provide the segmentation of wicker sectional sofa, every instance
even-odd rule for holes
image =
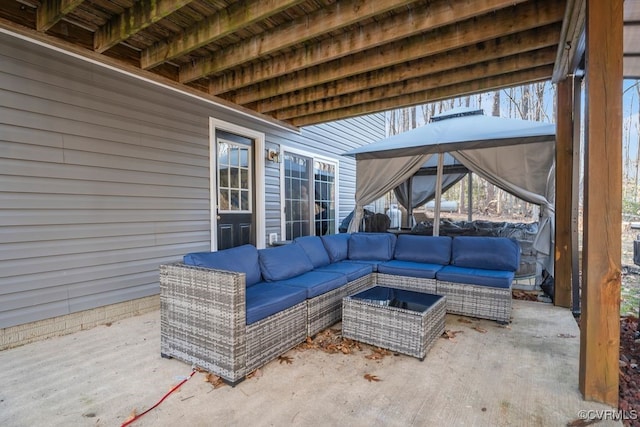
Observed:
[[[312,236],[299,238],[289,245],[258,250],[250,244],[222,251],[185,254],[182,263],[160,265],[161,302],[161,352],[164,357],[173,357],[198,366],[218,375],[231,384],[241,381],[249,373],[341,319],[343,298],[377,284],[447,296],[447,312],[508,322],[511,314],[511,283],[519,264],[520,250],[517,242],[508,238],[485,237],[445,237],[402,235],[398,237],[389,233],[354,233],[318,237]]]

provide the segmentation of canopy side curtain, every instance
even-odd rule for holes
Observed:
[[[377,159],[358,159],[356,171],[356,206],[355,213],[349,226],[348,232],[357,232],[363,216],[364,206],[383,196],[390,191],[414,175],[429,158],[433,154]]]
[[[421,206],[435,197],[436,177],[432,175],[415,175],[412,181],[412,204],[411,208],[416,208]],[[398,186],[394,190],[397,200],[405,209],[409,210],[408,202],[408,180]],[[457,173],[453,174],[444,174],[442,180],[442,194],[446,191],[464,177],[466,173]]]
[[[502,189],[528,202],[541,206],[541,214],[539,230],[534,242],[534,248],[545,256],[540,260],[546,270],[553,276],[554,269],[553,249],[554,245],[555,165],[555,144],[544,142],[501,147],[456,151],[452,153],[457,159],[473,172]]]

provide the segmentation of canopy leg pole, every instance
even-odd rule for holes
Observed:
[[[467,202],[468,210],[468,222],[472,222],[472,211],[473,193],[472,182],[473,184],[472,177],[472,173],[473,172],[469,171],[468,176],[468,184],[467,188],[468,192],[468,204]]]
[[[443,165],[444,157],[444,153],[439,153],[438,156],[437,172],[436,179],[435,196],[434,219],[433,232],[433,236],[439,236],[440,214],[441,204],[442,182]]]
[[[412,222],[413,214],[413,199],[412,195],[413,191],[412,189],[413,177],[410,177],[407,182],[407,214],[405,223],[406,227],[411,228],[413,227],[413,220]]]

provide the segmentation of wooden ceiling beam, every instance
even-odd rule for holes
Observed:
[[[275,29],[267,33],[260,34],[222,50],[211,57],[200,60],[195,63],[182,67],[180,71],[180,81],[184,83],[213,74],[221,72],[266,55],[272,54],[278,51],[323,35],[329,32],[341,29],[359,22],[384,13],[412,2],[412,0],[379,0],[368,2],[360,0],[349,0],[337,2],[310,15],[300,18],[281,28]]]
[[[424,57],[521,32],[561,21],[564,11],[559,2],[553,1],[540,4],[539,2],[528,3],[474,19],[421,34],[399,43],[394,43],[322,64],[313,68],[307,68],[291,75],[290,70],[297,68],[298,62],[304,63],[304,58],[293,57],[289,55],[280,56],[246,68],[237,73],[230,73],[212,81],[210,93],[219,94],[232,90],[237,90],[234,98],[235,102],[244,104],[317,85],[418,59]],[[260,81],[285,74],[286,77],[272,80],[264,84],[254,85]]]
[[[194,0],[139,0],[134,3],[133,7],[126,10],[121,14],[116,16],[96,31],[94,38],[94,50],[101,53],[132,36],[147,27],[159,21],[188,4]]]
[[[510,6],[524,0],[485,0],[470,2],[458,2],[454,8],[449,0],[439,0],[382,20],[360,28],[298,50],[292,55],[287,55],[286,62],[277,68],[290,72],[395,41],[405,37]],[[349,3],[337,2],[332,6],[281,30],[276,30],[265,36],[261,35],[225,50],[215,57],[200,61],[193,65],[184,66],[180,73],[181,82],[188,81],[227,70],[257,58],[303,42],[399,7],[412,2],[393,0],[380,0],[366,3],[366,8],[361,0],[350,0]],[[270,65],[276,65],[274,61],[269,61]]]
[[[48,30],[83,2],[85,0],[43,0],[37,10],[36,27],[37,31],[44,32]]]
[[[553,24],[538,30],[531,30],[497,39],[484,43],[465,47],[449,52],[423,58],[384,69],[379,69],[365,74],[331,82],[299,91],[259,101],[251,106],[256,110],[265,113],[332,97],[360,91],[394,83],[458,68],[462,64],[470,65],[544,48],[556,49],[561,24]],[[231,98],[237,103],[239,98]]]
[[[478,93],[498,89],[521,85],[533,82],[550,79],[553,71],[553,65],[549,65],[505,75],[478,79],[450,86],[402,95],[394,98],[390,98],[310,115],[293,118],[289,121],[292,125],[300,127],[349,118],[377,112],[416,105]]]
[[[488,77],[527,70],[542,65],[554,64],[556,52],[555,46],[532,52],[523,53],[500,59],[467,66],[457,69],[411,79],[350,94],[326,99],[276,111],[270,115],[280,120],[287,120],[295,117],[313,115],[323,111],[346,108],[353,105],[364,104],[389,98],[395,98],[404,94],[424,91],[441,87],[446,87],[476,79],[479,76]]]
[[[188,28],[168,41],[160,41],[141,52],[141,68],[150,69],[165,61],[169,61],[215,41],[236,31],[255,23],[268,18],[291,7],[303,2],[305,0],[255,0],[251,2],[236,2],[227,8],[209,16],[193,26]]]

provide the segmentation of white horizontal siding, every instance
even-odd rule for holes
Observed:
[[[267,148],[295,147],[334,157],[340,164],[340,213],[351,210],[355,183],[353,161],[340,156],[345,150],[383,138],[384,124],[381,115],[304,128],[300,133],[290,132],[190,97],[0,33],[0,328],[7,327],[151,295],[158,293],[158,265],[179,260],[186,253],[210,248],[209,117],[213,117],[265,133]],[[266,232],[280,232],[281,217],[279,164],[265,163]]]

